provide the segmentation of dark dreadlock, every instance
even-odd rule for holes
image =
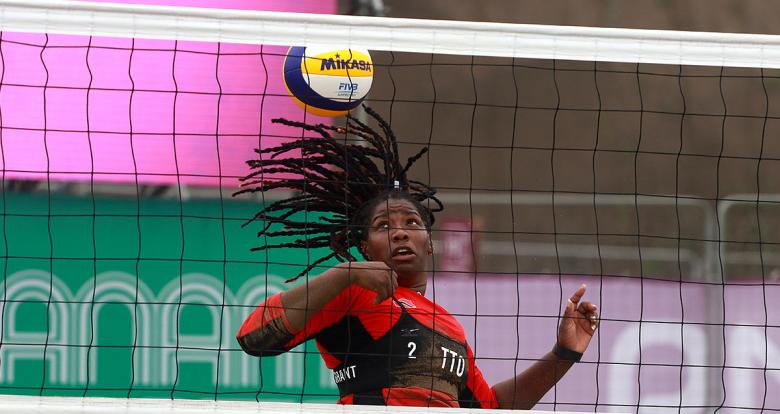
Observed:
[[[346,126],[338,127],[322,124],[312,125],[280,118],[273,119],[272,122],[316,132],[319,137],[296,140],[270,148],[254,150],[260,157],[246,162],[253,171],[241,180],[243,189],[233,194],[264,192],[279,188],[287,188],[296,191],[297,195],[269,204],[243,225],[263,220],[265,224],[257,236],[300,236],[295,241],[254,247],[253,251],[277,248],[308,248],[329,247],[333,252],[315,260],[289,282],[297,279],[319,264],[334,257],[340,261],[356,261],[350,250],[365,239],[364,231],[371,209],[381,200],[391,198],[405,198],[412,202],[418,210],[429,232],[434,220],[433,213],[444,209],[441,203],[435,196],[436,190],[430,186],[407,178],[407,171],[429,148],[424,148],[401,165],[396,138],[388,123],[371,108],[363,106],[367,113],[377,121],[382,131],[382,136],[364,123],[348,114]],[[331,137],[331,132],[353,134],[365,140],[366,146],[339,142]],[[304,211],[327,214],[331,217],[321,215],[314,221],[293,219],[293,214]],[[263,174],[290,173],[294,178],[265,180]],[[277,158],[293,150],[301,150],[301,157]],[[422,204],[425,199],[436,203],[432,209]],[[283,230],[271,231],[272,224],[282,224]],[[271,155],[263,160],[263,154]],[[376,160],[383,161],[378,166]]]

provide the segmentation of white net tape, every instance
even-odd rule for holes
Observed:
[[[388,51],[548,59],[719,66],[780,68],[780,36],[764,35],[621,29],[405,19],[231,10],[46,0],[2,0],[0,4],[0,29],[8,31],[35,32],[180,40],[186,40],[277,45],[342,45]]]

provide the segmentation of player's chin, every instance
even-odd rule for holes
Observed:
[[[420,260],[419,258],[415,258],[415,260],[393,260],[390,266],[398,273],[410,273],[421,272],[426,270],[426,264],[424,260]]]

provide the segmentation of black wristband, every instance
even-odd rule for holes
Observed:
[[[559,343],[556,343],[552,351],[555,355],[561,359],[573,362],[580,362],[580,361],[584,353],[577,352],[560,345]]]

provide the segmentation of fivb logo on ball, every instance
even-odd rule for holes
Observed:
[[[323,116],[335,116],[342,115],[358,106],[366,96],[371,86],[373,78],[373,64],[368,51],[363,49],[339,49],[320,47],[291,47],[287,53],[284,66],[284,80],[289,93],[297,103],[310,112]]]

